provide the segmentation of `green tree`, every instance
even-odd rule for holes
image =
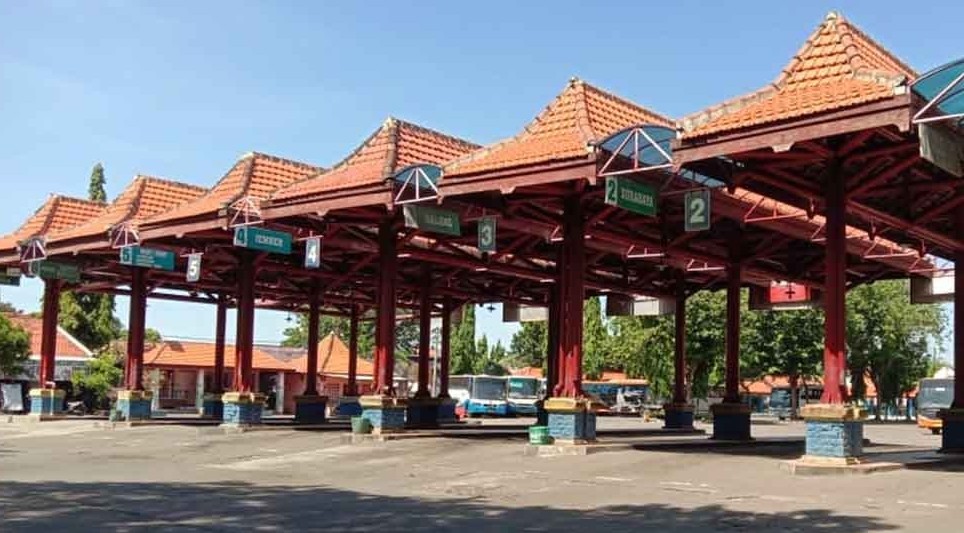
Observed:
[[[584,306],[583,329],[583,372],[591,379],[598,379],[610,363],[608,351],[609,343],[609,334],[602,316],[601,300],[597,295],[585,301]]]
[[[644,378],[649,381],[652,395],[658,398],[668,398],[672,394],[674,350],[674,336],[675,326],[672,316],[619,316],[611,318],[612,335],[609,339],[609,349],[612,359],[611,368],[624,371],[630,378]]]
[[[477,368],[477,373],[489,375],[495,375],[500,376],[508,373],[506,367],[507,352],[501,341],[497,341],[495,345],[487,352],[485,356],[480,357],[480,363]],[[487,347],[487,340],[484,336],[480,341],[479,352],[481,354],[483,349]]]
[[[473,303],[466,303],[462,308],[461,320],[453,329],[451,336],[451,374],[455,375],[464,374],[472,374],[475,369],[477,355],[475,339],[475,308]]]
[[[30,354],[30,336],[23,328],[9,320],[4,314],[0,313],[0,375],[16,375],[22,372]]]
[[[118,355],[110,350],[106,350],[98,355],[88,363],[86,372],[75,372],[72,379],[76,392],[82,399],[85,405],[90,409],[105,409],[109,407],[109,393],[113,388],[118,387],[121,383],[123,373],[121,359]]]
[[[396,328],[396,359],[403,359],[414,353],[417,347],[418,337],[418,323],[413,320],[404,320],[397,323]],[[292,325],[283,330],[282,346],[306,348],[308,343],[308,319],[307,314],[299,314]],[[331,333],[338,335],[344,342],[348,343],[350,332],[350,319],[346,317],[323,315],[319,317],[319,339]],[[358,351],[360,356],[367,359],[371,358],[374,350],[375,336],[375,320],[360,320],[358,326]]]
[[[913,305],[908,299],[908,280],[892,280],[863,285],[850,290],[847,300],[847,322],[848,364],[855,398],[864,398],[863,376],[867,375],[877,390],[878,406],[893,406],[900,397],[912,389],[933,365],[935,357],[932,351],[941,345],[947,318],[939,305]],[[880,416],[879,408],[875,416]]]
[[[546,321],[531,321],[529,322],[522,322],[519,330],[515,332],[510,342],[509,353],[514,364],[521,366],[545,367],[547,350],[548,330]]]
[[[686,353],[688,380],[693,398],[705,398],[711,387],[717,386],[723,379],[722,369],[725,341],[725,291],[700,291],[689,297],[686,309]]]
[[[113,295],[68,292],[61,294],[58,323],[88,348],[94,351],[104,350],[112,340],[120,338],[122,331],[121,323],[115,316],[115,301]],[[103,166],[99,163],[93,167],[89,182],[89,199],[102,202],[106,201],[105,179]]]
[[[484,373],[485,368],[489,355],[489,349],[487,337],[483,334],[481,338],[478,339],[475,351],[475,359],[473,362],[473,373]]]

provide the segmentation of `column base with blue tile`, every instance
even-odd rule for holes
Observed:
[[[326,422],[326,412],[328,397],[315,394],[313,395],[300,395],[294,397],[295,403],[295,422],[299,424],[321,424]]]
[[[942,422],[941,430],[942,440],[941,453],[947,453],[964,454],[964,409],[956,408],[939,410],[938,416]]]
[[[439,399],[430,397],[413,397],[408,400],[406,408],[406,427],[411,428],[433,428],[438,427],[438,417]]]
[[[694,409],[692,405],[679,403],[669,403],[663,405],[664,415],[664,429],[685,430],[692,430],[694,419]]]
[[[801,413],[806,425],[806,435],[805,454],[801,461],[825,464],[857,464],[863,452],[863,426],[867,416],[866,411],[856,406],[840,404],[811,404],[803,407]]]
[[[119,420],[128,421],[135,421],[150,420],[152,413],[153,392],[148,390],[122,390],[117,392],[117,398],[115,409],[118,413]]]
[[[65,396],[65,391],[60,389],[52,388],[41,388],[29,390],[30,406],[29,414],[34,417],[42,420],[47,419],[60,418],[63,414],[63,407]]]
[[[245,392],[229,392],[222,395],[223,409],[223,424],[229,426],[249,426],[260,425],[262,422],[262,414],[264,407],[265,395],[259,393]]]
[[[712,439],[716,440],[739,441],[747,441],[751,440],[750,406],[742,403],[721,403],[710,406],[713,417],[713,432]]]
[[[372,395],[360,397],[359,402],[362,408],[362,417],[366,419],[372,427],[372,433],[376,435],[403,431],[405,426],[405,418],[408,399],[389,396]]]
[[[456,410],[457,400],[449,397],[442,397],[437,399],[439,403],[438,406],[438,413],[437,417],[439,423],[454,423],[458,422],[458,418],[456,414]]]
[[[205,393],[202,400],[202,407],[201,416],[203,419],[216,420],[222,420],[223,416],[223,403],[221,398],[222,394],[212,393]]]
[[[338,404],[335,410],[335,416],[342,417],[360,416],[362,413],[362,409],[358,396],[341,396],[339,400]]]
[[[588,399],[580,398],[566,398],[551,398],[545,401],[544,407],[548,415],[548,421],[549,435],[556,444],[586,444],[596,441],[596,415]]]

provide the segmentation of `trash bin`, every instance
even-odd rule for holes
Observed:
[[[355,416],[351,418],[351,425],[352,433],[359,434],[367,434],[372,432],[372,428],[371,423],[367,419],[360,416]]]
[[[533,445],[544,445],[551,443],[547,426],[537,426],[529,426],[529,443]]]

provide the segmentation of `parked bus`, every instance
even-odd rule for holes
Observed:
[[[644,380],[628,379],[615,381],[583,381],[583,392],[596,401],[606,406],[605,410],[601,410],[598,414],[640,414],[647,400],[649,389],[648,383]]]
[[[505,377],[479,375],[477,376],[450,376],[450,396],[458,401],[456,408],[457,414],[462,417],[487,416],[508,416],[507,389],[507,381]]]
[[[537,402],[540,398],[542,386],[540,378],[525,376],[509,376],[507,380],[508,389],[507,393],[508,409],[508,414],[512,416],[535,416],[537,413]]]
[[[917,423],[919,427],[928,429],[934,434],[939,434],[942,429],[942,421],[938,416],[939,410],[949,408],[953,400],[954,379],[939,379],[929,378],[920,380],[916,402]]]
[[[785,420],[793,416],[792,409],[792,393],[790,387],[774,387],[770,394],[768,408],[770,414],[779,418],[779,420]],[[823,393],[823,385],[807,385],[798,387],[798,410],[808,403],[819,403],[821,397]]]

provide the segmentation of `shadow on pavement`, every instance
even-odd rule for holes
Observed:
[[[623,505],[588,509],[560,509],[541,506],[508,507],[489,504],[479,499],[424,499],[371,495],[323,487],[258,486],[235,482],[210,484],[164,483],[116,483],[0,482],[0,530],[6,532],[29,531],[291,531],[303,530],[352,531],[426,531],[449,530],[474,531],[792,531],[849,532],[896,529],[877,517],[844,515],[819,508],[785,513],[761,513],[731,510],[715,505],[687,508],[658,504]]]

